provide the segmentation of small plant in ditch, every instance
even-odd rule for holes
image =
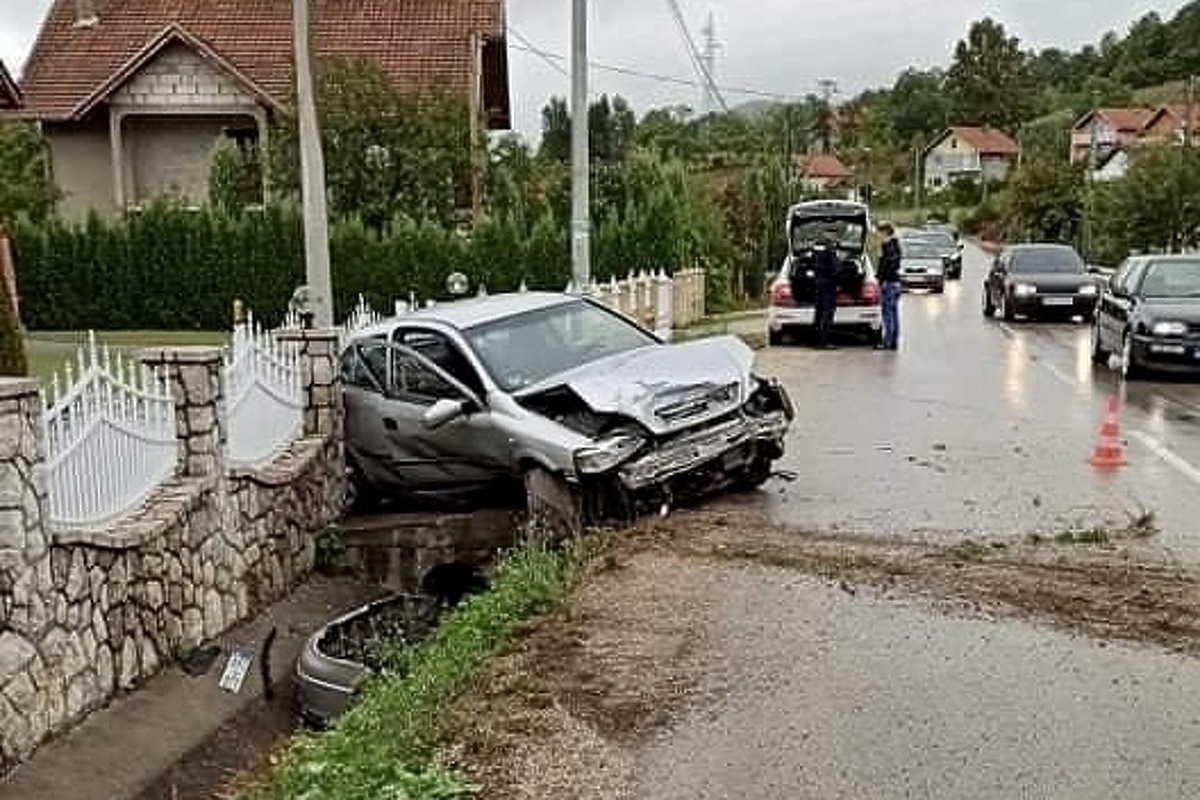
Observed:
[[[1132,538],[1141,539],[1150,538],[1157,535],[1160,531],[1157,512],[1143,507],[1137,511],[1129,514],[1129,523],[1125,533]]]
[[[470,597],[446,616],[421,644],[410,648],[388,640],[384,630],[370,632],[361,654],[384,661],[387,667],[364,685],[358,701],[326,732],[301,736],[293,743],[272,775],[248,795],[255,800],[281,800],[302,797],[308,800],[377,800],[381,798],[410,798],[414,800],[455,800],[472,796],[473,788],[463,778],[443,771],[432,759],[443,725],[442,708],[467,688],[472,677],[525,622],[556,604],[575,583],[590,553],[584,539],[553,547],[535,540],[506,556],[497,567],[489,591]],[[411,624],[411,616],[397,623]]]
[[[342,575],[349,571],[349,566],[347,562],[347,549],[344,539],[338,531],[331,529],[327,529],[318,535],[315,544],[316,548],[314,569],[320,574],[328,576]]]

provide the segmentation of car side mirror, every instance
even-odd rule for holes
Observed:
[[[467,415],[473,404],[467,400],[457,400],[443,399],[438,401],[424,413],[422,423],[426,429],[436,430]]]

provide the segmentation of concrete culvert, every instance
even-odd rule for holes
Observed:
[[[469,596],[486,591],[489,587],[488,579],[481,569],[459,562],[451,562],[438,565],[427,571],[421,581],[421,589],[422,593],[437,600],[441,604],[451,607],[456,606]]]

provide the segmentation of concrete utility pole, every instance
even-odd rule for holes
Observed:
[[[309,0],[293,0],[293,31],[298,104],[302,197],[304,218],[306,274],[314,326],[319,329],[332,328],[333,322],[325,170],[316,105],[311,59],[311,34],[309,20]]]
[[[573,284],[576,292],[585,293],[590,289],[590,248],[591,230],[590,207],[590,165],[589,142],[587,0],[572,0],[572,104],[572,250]]]

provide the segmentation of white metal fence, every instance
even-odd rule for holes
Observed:
[[[277,340],[248,315],[246,322],[235,325],[224,369],[228,459],[233,465],[245,466],[258,464],[270,459],[302,431],[304,405],[301,363],[298,350],[294,345]]]
[[[49,519],[55,526],[73,528],[102,525],[130,511],[173,472],[177,462],[175,406],[164,375],[118,356],[114,359],[107,348],[99,350],[94,334],[89,334],[88,344],[78,352],[77,365],[67,364],[65,393],[56,374],[51,385],[50,406],[43,415],[48,452]]]

